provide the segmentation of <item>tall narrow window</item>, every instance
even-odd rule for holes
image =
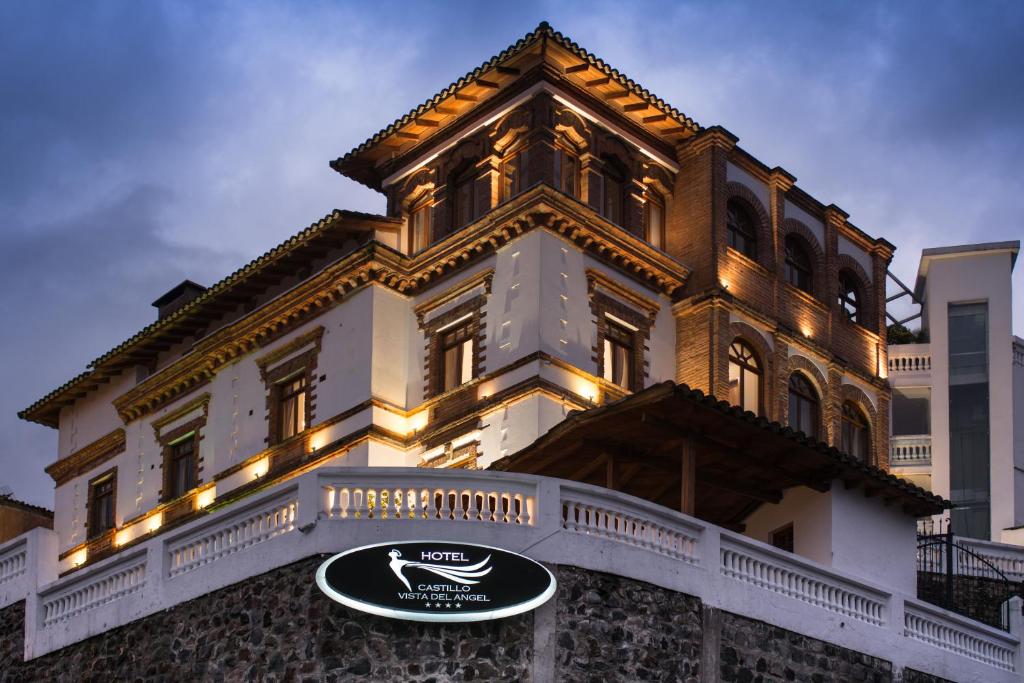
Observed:
[[[842,406],[841,445],[840,450],[849,455],[857,458],[866,464],[870,461],[870,434],[868,421],[861,410],[850,401],[845,401]]]
[[[859,286],[855,277],[847,271],[841,271],[839,277],[839,297],[838,302],[840,308],[850,322],[861,323],[861,297],[859,291]]]
[[[170,468],[170,487],[169,498],[174,499],[180,497],[192,489],[197,485],[196,476],[196,434],[192,433],[177,442],[170,444],[170,453],[167,461]]]
[[[794,552],[795,540],[793,523],[791,523],[773,531],[771,535],[771,545],[779,549],[789,552]]]
[[[420,202],[411,210],[409,223],[410,225],[410,254],[414,254],[426,248],[430,242],[430,215],[431,209],[429,201],[425,200]]]
[[[646,241],[659,250],[664,248],[664,202],[659,194],[652,192],[648,192],[646,207],[645,225]]]
[[[505,202],[525,190],[528,186],[527,176],[528,178],[529,149],[527,146],[504,162],[502,166],[503,185],[502,192],[502,198]]]
[[[812,293],[812,269],[811,260],[806,249],[799,239],[793,235],[788,235],[784,241],[786,257],[785,261],[786,279],[790,284],[808,293]]]
[[[741,202],[734,199],[727,202],[727,219],[728,245],[752,259],[757,259],[757,246],[755,225],[750,213]]]
[[[762,371],[757,358],[749,346],[738,340],[731,344],[729,354],[729,403],[756,414],[761,414],[761,391]]]
[[[608,221],[621,225],[623,216],[623,205],[624,183],[622,177],[611,168],[607,168],[603,174],[601,206],[599,211]]]
[[[453,222],[453,228],[461,228],[472,222],[475,217],[475,169],[471,169],[457,180],[454,191]]]
[[[625,327],[607,319],[603,345],[603,375],[605,379],[625,389],[632,389],[634,380],[632,369],[635,340],[635,333]]]
[[[474,361],[473,346],[474,342],[471,333],[471,321],[467,320],[465,322],[441,331],[441,370],[440,375],[442,383],[441,390],[448,391],[464,384],[473,378]]]
[[[115,524],[115,502],[116,472],[103,475],[90,483],[89,494],[88,538],[93,538],[100,535],[104,532],[114,528]]]
[[[282,381],[276,386],[278,406],[278,429],[277,434],[281,442],[303,431],[306,427],[306,413],[308,386],[305,372],[299,375]]]
[[[557,147],[555,151],[554,160],[554,178],[556,189],[574,197],[579,197],[578,186],[578,178],[579,174],[577,157],[572,153],[561,147]]]
[[[816,391],[811,383],[803,374],[796,372],[791,375],[789,382],[789,426],[795,430],[800,431],[813,438],[819,438],[820,410],[820,400]]]

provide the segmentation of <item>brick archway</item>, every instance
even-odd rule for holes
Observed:
[[[769,214],[755,193],[745,185],[736,181],[729,181],[726,186],[727,196],[727,202],[737,198],[750,212],[757,222],[757,263],[770,270],[774,270],[774,264],[772,258],[771,220]]]
[[[819,440],[832,443],[833,425],[831,392],[827,378],[815,364],[804,356],[790,356],[786,365],[786,371],[779,376],[781,391],[780,390],[779,421],[784,424],[788,424],[789,395],[788,388],[789,379],[794,372],[800,372],[811,380],[819,394]]]
[[[772,393],[771,388],[775,386],[774,357],[772,350],[761,331],[745,322],[734,321],[729,324],[728,345],[738,340],[744,342],[754,351],[760,364],[762,372],[761,403],[765,418],[772,419],[776,412],[775,403],[772,399]],[[728,346],[726,350],[726,359],[728,359]]]
[[[871,444],[871,461],[866,464],[877,465],[882,461],[880,451],[884,444],[880,432],[876,409],[869,396],[861,389],[855,385],[843,383],[839,387],[835,423],[833,429],[835,434],[841,434],[842,404],[849,401],[859,408],[867,418],[869,427],[869,433]]]
[[[785,262],[785,249],[784,244],[787,236],[796,235],[808,250],[813,263],[812,286],[812,295],[821,301],[829,290],[827,286],[825,267],[825,259],[823,249],[817,238],[810,228],[797,219],[787,218],[783,224],[782,242],[780,246],[780,264]],[[784,274],[784,270],[779,272]]]

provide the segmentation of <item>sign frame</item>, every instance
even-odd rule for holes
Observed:
[[[553,597],[557,589],[557,581],[553,573],[538,561],[516,552],[502,548],[475,543],[436,539],[417,539],[362,545],[330,556],[318,566],[315,576],[315,581],[320,590],[331,599],[352,609],[374,615],[410,621],[434,623],[463,623],[493,620],[531,611],[544,604]],[[328,567],[338,559],[355,553],[385,546],[398,547],[405,545],[430,543],[451,544],[508,554],[535,565],[545,572],[548,579],[548,586],[536,596],[522,602],[487,611],[455,612],[424,612],[400,609],[367,602],[341,592],[328,583],[326,576]]]

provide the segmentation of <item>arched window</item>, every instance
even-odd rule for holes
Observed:
[[[728,245],[752,259],[757,259],[757,241],[755,223],[749,211],[740,201],[732,199],[727,202],[727,219]]]
[[[761,390],[763,373],[759,361],[750,347],[741,340],[736,340],[731,344],[729,352],[729,403],[756,414],[761,414]]]
[[[409,253],[414,254],[426,248],[430,243],[430,227],[431,205],[428,191],[409,208]]]
[[[868,421],[861,409],[850,401],[845,401],[842,406],[841,427],[841,445],[840,450],[849,455],[857,458],[865,463],[869,462],[870,454],[870,433]]]
[[[467,226],[482,214],[480,209],[485,197],[481,195],[477,184],[476,169],[473,165],[466,170],[456,176],[453,183],[453,195],[452,230]]]
[[[608,158],[603,161],[600,173],[590,175],[591,184],[588,201],[604,218],[611,222],[622,225],[624,216],[625,192],[627,181],[626,175],[615,160]]]
[[[839,288],[838,301],[840,309],[844,312],[848,320],[857,323],[862,323],[862,301],[859,284],[856,278],[848,271],[840,271],[839,278]]]
[[[819,438],[818,427],[820,423],[820,400],[816,390],[806,376],[798,372],[794,372],[789,379],[789,426],[814,438]]]
[[[786,256],[785,260],[786,272],[786,280],[794,286],[808,293],[812,293],[812,262],[805,247],[799,238],[793,235],[788,235],[784,243]]]

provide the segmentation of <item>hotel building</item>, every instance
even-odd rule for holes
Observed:
[[[720,126],[704,127],[543,23],[532,32],[330,164],[336,172],[383,194],[383,215],[334,211],[209,288],[185,281],[155,301],[157,320],[92,362],[84,372],[23,410],[23,418],[58,430],[53,531],[34,530],[0,547],[0,622],[8,639],[0,663],[16,678],[48,677],[77,661],[93,676],[552,680],[657,678],[743,680],[747,676],[889,680],[1018,680],[1022,662],[1020,604],[1003,630],[939,609],[916,598],[915,522],[948,508],[946,500],[889,473],[890,390],[885,332],[885,276],[894,246],[855,227],[841,208],[808,196],[787,171],[754,159]],[[359,546],[419,539],[472,542],[507,549],[542,562],[558,577],[557,595],[534,611],[480,624],[419,624],[372,616],[332,603],[312,582],[323,557]]]

